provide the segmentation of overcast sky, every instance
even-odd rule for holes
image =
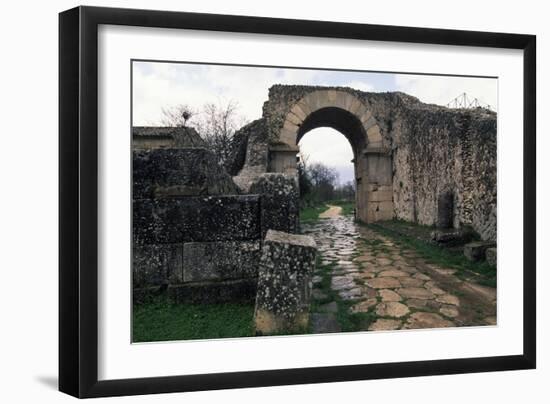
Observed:
[[[346,86],[361,90],[374,92],[401,91],[417,97],[423,102],[444,105],[463,92],[491,105],[496,111],[497,99],[497,79],[362,72],[348,72],[315,70],[206,65],[178,63],[133,62],[133,126],[159,125],[162,115],[162,108],[184,103],[195,109],[200,109],[206,102],[223,103],[233,100],[239,104],[239,114],[249,121],[262,117],[262,104],[267,100],[269,86],[276,84]],[[330,128],[318,128],[307,133],[300,142],[300,149],[309,156],[309,162],[321,162],[336,169],[339,173],[341,182],[353,180],[352,154],[351,147],[344,136]]]

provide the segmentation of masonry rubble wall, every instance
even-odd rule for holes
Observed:
[[[370,93],[344,87],[274,85],[269,90],[268,100],[264,103],[262,118],[242,136],[246,138],[246,157],[233,167],[236,182],[243,190],[248,190],[255,177],[277,169],[277,164],[269,164],[283,143],[288,141],[289,128],[284,125],[295,126],[309,114],[303,110],[316,108],[316,104],[329,106],[331,97],[337,101],[342,94],[351,94],[350,100],[360,100],[345,103],[349,111],[363,110],[362,122],[376,127],[376,135],[363,134],[367,143],[366,150],[354,150],[357,180],[369,183],[360,190],[366,195],[358,195],[358,208],[368,210],[364,216],[373,220],[400,219],[426,225],[438,225],[438,199],[445,193],[453,194],[451,223],[453,227],[471,227],[485,240],[494,241],[496,237],[496,156],[497,114],[487,109],[453,109],[421,102],[416,98],[400,92]],[[389,185],[378,183],[372,168],[378,160],[390,169]],[[301,104],[307,96],[313,100],[305,107]],[[245,142],[241,139],[240,144],[244,151]],[[385,200],[379,200],[383,193]],[[317,98],[309,95],[320,94]]]
[[[253,184],[253,193],[243,194],[227,173],[217,163],[212,153],[204,148],[184,148],[140,149],[133,152],[133,284],[136,300],[140,300],[147,291],[167,289],[169,297],[178,302],[194,302],[253,301],[255,297],[262,240],[269,228],[273,228],[296,233],[299,228],[296,200],[297,187],[292,178],[276,173],[257,178]]]

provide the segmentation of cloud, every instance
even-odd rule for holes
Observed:
[[[317,72],[312,70],[261,68],[236,66],[194,65],[188,64],[139,62],[134,64],[133,81],[133,107],[134,125],[147,125],[158,124],[162,116],[162,108],[178,104],[187,104],[195,109],[199,109],[206,103],[234,100],[238,103],[240,112],[248,121],[261,117],[263,103],[267,100],[269,87],[276,83],[285,84],[306,84],[312,82]]]
[[[423,102],[441,105],[446,105],[452,100],[459,95],[466,92],[470,98],[477,98],[481,101],[490,105],[493,110],[497,111],[497,79],[464,77],[409,75],[400,74],[395,76],[396,86],[398,90],[414,96],[418,98]]]

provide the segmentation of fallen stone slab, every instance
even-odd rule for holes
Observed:
[[[491,247],[486,249],[485,256],[486,260],[489,265],[496,266],[497,262],[497,251],[496,247]]]
[[[268,230],[263,244],[258,279],[258,288],[254,318],[256,335],[265,335],[306,331],[309,320],[309,310],[311,299],[311,279],[315,268],[316,244],[312,237],[281,232],[282,231]]]
[[[439,229],[432,231],[431,236],[432,241],[441,246],[453,246],[466,243],[470,241],[473,236],[471,232],[460,229],[454,229]]]
[[[476,241],[478,242],[473,242],[469,243],[464,246],[464,255],[471,261],[479,261],[485,259],[485,253],[487,249],[495,246],[495,242]]]

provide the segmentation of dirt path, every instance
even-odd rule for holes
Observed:
[[[323,218],[335,218],[339,216],[341,216],[342,208],[341,206],[328,205],[329,207],[330,208],[320,214],[319,218],[325,219]]]
[[[303,231],[316,239],[321,259],[314,278],[312,324],[312,330],[317,333],[362,330],[391,330],[400,329],[492,325],[496,323],[496,290],[459,279],[455,274],[455,270],[437,265],[422,257],[413,250],[397,244],[391,239],[368,227],[356,224],[352,218],[340,215],[340,207],[332,206],[322,214],[328,220],[321,220],[313,224],[304,224]],[[344,317],[353,320],[354,315],[358,322],[351,329],[340,321]]]

